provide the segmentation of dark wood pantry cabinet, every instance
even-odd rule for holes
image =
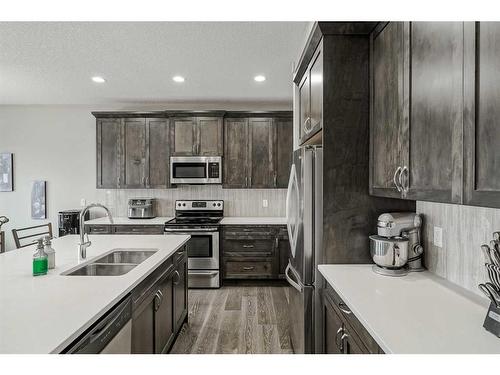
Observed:
[[[499,72],[500,60],[500,22],[465,22],[465,38],[464,95],[465,99],[464,132],[464,156],[465,160],[464,183],[464,204],[500,208],[500,76]]]
[[[463,22],[391,22],[378,25],[371,36],[371,114],[370,193],[379,196],[454,203],[462,203],[462,169],[463,61]]]

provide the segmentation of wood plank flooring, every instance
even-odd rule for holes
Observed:
[[[230,284],[219,289],[189,289],[189,303],[188,322],[184,325],[170,353],[177,354],[212,354],[216,353],[225,354],[289,354],[293,353],[290,340],[287,302],[288,298],[288,287],[281,283],[260,283]]]

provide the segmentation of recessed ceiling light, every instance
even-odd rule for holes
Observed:
[[[94,76],[93,78],[92,76],[92,81],[96,83],[105,83],[106,81],[103,77],[99,76]]]
[[[254,77],[254,80],[257,82],[264,82],[266,79],[266,77],[262,75],[258,75]]]
[[[181,83],[185,81],[185,78],[182,76],[177,76],[179,75],[175,76],[172,78],[174,82]]]

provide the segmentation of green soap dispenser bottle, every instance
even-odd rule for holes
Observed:
[[[33,276],[46,275],[48,271],[48,256],[44,251],[44,247],[43,238],[37,239],[37,247],[35,252],[33,256]]]

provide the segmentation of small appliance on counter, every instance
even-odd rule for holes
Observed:
[[[133,198],[128,200],[128,219],[151,219],[156,217],[155,212],[155,198]]]
[[[420,234],[422,222],[420,215],[410,212],[397,212],[393,213],[384,213],[378,217],[377,228],[377,235],[370,235],[370,252],[373,260],[376,264],[373,268],[374,272],[384,275],[391,276],[404,276],[409,272],[425,270],[422,265],[423,248],[421,245],[421,238]]]
[[[58,236],[60,237],[71,234],[79,234],[79,217],[81,210],[77,209],[72,210],[64,210],[58,212],[58,225],[59,229],[58,232]],[[85,221],[90,218],[88,211],[85,216]]]

